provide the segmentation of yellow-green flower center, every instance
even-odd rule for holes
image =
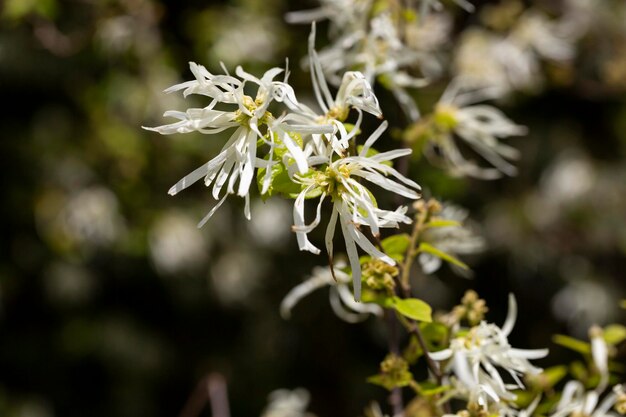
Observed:
[[[444,132],[448,132],[454,129],[458,125],[458,120],[456,116],[457,108],[453,106],[443,105],[438,105],[435,110],[433,121],[437,129]]]
[[[259,98],[253,100],[249,95],[244,95],[242,102],[243,106],[252,114],[263,104],[263,100]],[[251,117],[239,109],[235,113],[235,121],[243,125],[248,125]],[[267,124],[272,117],[272,114],[268,111],[264,111],[266,112],[258,119],[258,125]]]
[[[345,190],[341,182],[341,178],[346,179],[350,177],[350,169],[344,165],[337,169],[331,166],[326,167],[324,171],[318,171],[314,176],[315,183],[321,191],[334,198],[341,194]]]

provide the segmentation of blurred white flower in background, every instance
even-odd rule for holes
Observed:
[[[198,229],[195,222],[187,215],[181,212],[169,212],[160,216],[150,228],[148,239],[151,259],[159,273],[175,275],[184,272],[192,272],[200,270],[208,258],[209,246],[204,236]]]
[[[284,221],[291,216],[291,208],[290,203],[282,199],[275,198],[264,201],[257,199],[252,204],[251,210],[254,220],[246,223],[247,229],[257,244],[264,247],[277,249],[285,246],[291,239],[291,229],[289,224]]]
[[[62,226],[67,235],[79,243],[98,247],[112,245],[126,230],[125,222],[119,211],[119,204],[117,198],[113,192],[102,186],[92,186],[81,190],[70,196],[60,215]]]
[[[501,177],[503,173],[510,176],[516,175],[518,169],[509,161],[518,159],[519,154],[518,150],[504,143],[503,139],[526,134],[526,127],[516,124],[508,118],[498,109],[492,106],[474,103],[493,98],[498,92],[492,88],[469,90],[463,87],[463,80],[455,79],[449,84],[436,105],[431,117],[415,124],[416,139],[424,142],[424,154],[432,162],[448,170],[452,176],[470,176],[482,179],[493,179]],[[459,147],[459,143],[466,145],[488,162],[493,167],[483,167],[473,160],[464,156]],[[420,129],[426,129],[425,133],[420,133]]]
[[[444,203],[441,211],[436,215],[443,220],[450,220],[460,223],[457,225],[444,227],[428,228],[422,233],[421,240],[452,256],[476,254],[482,252],[485,248],[485,241],[483,237],[479,235],[471,228],[464,224],[468,220],[469,212],[465,209],[452,204]],[[437,271],[442,265],[442,259],[429,253],[422,252],[418,255],[418,259],[422,267],[424,273],[431,274]],[[458,274],[464,276],[471,276],[471,270],[466,270],[451,264],[452,269]]]
[[[599,281],[588,276],[573,277],[552,299],[552,312],[556,318],[567,323],[570,333],[576,336],[585,336],[589,327],[596,323],[607,323],[616,318],[616,311],[619,301],[619,293],[605,281]]]
[[[283,389],[276,390],[270,393],[268,397],[268,404],[263,412],[262,411],[261,417],[313,417],[314,415],[306,411],[310,400],[310,395],[306,389],[298,388],[293,390]]]
[[[212,55],[229,66],[252,61],[256,62],[271,63],[276,61],[276,55],[278,50],[284,42],[284,34],[280,32],[280,26],[282,22],[269,15],[265,15],[242,8],[236,8],[221,12],[223,16],[221,20],[215,22],[216,37],[211,50]]]
[[[56,261],[48,266],[44,273],[44,287],[48,296],[52,301],[62,305],[75,305],[85,303],[93,296],[97,286],[96,278],[90,270],[80,264],[76,264],[60,261]]]
[[[210,274],[210,280],[217,296],[224,304],[239,303],[245,302],[253,293],[258,288],[262,285],[262,279],[269,266],[267,258],[257,250],[253,250],[245,247],[230,248],[220,255],[212,264]]]

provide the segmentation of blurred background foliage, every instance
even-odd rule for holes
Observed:
[[[9,417],[92,416],[177,416],[198,381],[212,371],[226,376],[233,416],[259,415],[270,391],[280,387],[306,387],[312,394],[311,410],[322,417],[358,415],[370,399],[385,401],[386,392],[363,381],[375,372],[386,351],[385,329],[372,321],[355,326],[338,321],[321,290],[297,306],[290,321],[281,320],[277,309],[282,297],[324,259],[297,251],[291,225],[290,201],[254,201],[251,222],[244,221],[240,201],[231,198],[208,225],[199,231],[195,225],[211,204],[208,191],[199,185],[173,199],[165,194],[170,185],[215,153],[222,141],[196,134],[162,137],[140,128],[160,124],[163,110],[183,107],[182,97],[160,93],[164,88],[189,77],[188,60],[219,70],[219,60],[231,69],[240,64],[256,75],[289,59],[296,91],[311,91],[308,73],[298,64],[306,52],[307,26],[287,26],[282,17],[286,11],[316,6],[314,2],[245,0],[176,2],[169,0],[4,0],[0,19],[1,158],[2,217],[0,247],[0,415]],[[598,12],[598,21],[580,41],[575,61],[542,67],[546,81],[540,90],[518,93],[499,105],[517,122],[529,126],[529,135],[510,142],[522,151],[518,176],[490,182],[450,178],[420,159],[410,173],[431,195],[468,207],[477,228],[487,237],[490,250],[470,260],[476,273],[473,279],[456,278],[447,267],[435,277],[417,276],[418,294],[438,308],[451,308],[467,288],[474,288],[489,303],[491,320],[502,323],[508,291],[517,294],[521,319],[512,343],[523,348],[551,347],[552,355],[542,366],[569,360],[570,354],[550,341],[555,331],[585,338],[588,325],[625,321],[619,302],[626,294],[626,13],[623,1],[608,1]],[[380,90],[381,105],[393,124],[403,126],[393,97]],[[455,36],[480,18],[456,10]],[[318,45],[324,45],[324,30],[319,30]],[[388,137],[383,147],[398,146]],[[559,1],[544,4],[558,9]]]

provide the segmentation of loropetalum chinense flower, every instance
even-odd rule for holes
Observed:
[[[424,153],[433,163],[443,166],[453,175],[490,179],[499,178],[502,173],[512,176],[517,173],[516,167],[508,161],[519,158],[518,150],[503,143],[501,139],[525,134],[528,129],[514,123],[499,110],[492,106],[472,104],[497,95],[497,90],[488,89],[460,92],[461,86],[458,80],[452,82],[443,94],[430,117],[422,119],[407,130],[406,139],[424,148]],[[457,145],[456,140],[461,141],[491,164],[493,168],[482,167],[472,160],[466,158]]]
[[[610,411],[615,406],[617,409],[617,404],[621,399],[623,408],[617,411],[623,415],[626,396],[624,392],[624,386],[617,385],[600,401],[603,389],[598,390],[586,391],[582,383],[578,381],[569,381],[565,386],[560,400],[554,412],[550,417],[565,417],[570,416],[593,417],[617,417],[617,414]]]
[[[295,181],[301,184],[302,190],[298,195],[294,204],[294,224],[293,229],[296,233],[299,248],[317,254],[321,253],[319,249],[309,241],[307,234],[317,227],[321,220],[321,207],[326,198],[330,199],[333,205],[332,213],[326,230],[325,241],[327,251],[332,264],[334,235],[338,221],[342,232],[352,272],[355,299],[360,301],[361,285],[361,272],[357,246],[368,254],[393,266],[395,261],[375,247],[361,229],[366,226],[374,236],[379,236],[381,228],[397,228],[402,223],[411,223],[411,219],[405,215],[407,208],[402,206],[394,211],[380,209],[370,190],[359,181],[363,180],[409,199],[418,199],[420,188],[418,184],[402,175],[388,164],[392,160],[410,154],[411,149],[399,149],[368,156],[371,147],[387,127],[387,122],[383,122],[379,127],[367,140],[358,155],[333,159],[333,154],[315,156],[309,157],[309,164],[312,168],[307,175],[294,175]],[[319,196],[315,220],[307,225],[304,216],[304,207],[305,199],[311,199],[315,196]]]
[[[218,202],[198,225],[203,225],[223,203],[228,195],[235,194],[245,198],[245,216],[250,219],[249,190],[254,178],[255,168],[264,163],[257,159],[257,144],[259,140],[264,141],[273,149],[273,128],[284,128],[284,124],[276,122],[268,108],[274,97],[274,91],[278,83],[272,80],[284,70],[277,68],[269,69],[260,80],[245,72],[241,67],[237,67],[236,74],[240,79],[228,75],[214,75],[200,65],[190,62],[190,68],[196,79],[175,85],[164,91],[168,93],[182,90],[185,97],[191,94],[206,96],[212,101],[204,108],[191,108],[184,112],[178,111],[167,111],[163,116],[178,118],[178,122],[149,129],[163,134],[186,133],[197,131],[206,134],[216,134],[229,129],[235,129],[217,156],[182,179],[168,191],[173,196],[204,177],[206,187],[213,185],[212,194]],[[244,93],[245,84],[256,84],[258,87],[255,99]],[[301,151],[292,141],[288,140],[283,143],[298,156]],[[217,105],[228,105],[228,110],[217,109]],[[307,166],[300,166],[301,171],[306,172]],[[224,185],[227,189],[220,198]]]
[[[514,297],[510,294],[508,315],[502,328],[484,321],[464,332],[453,338],[449,348],[429,354],[432,359],[443,363],[444,372],[454,375],[451,379],[453,387],[452,395],[466,399],[470,405],[476,405],[486,410],[499,409],[517,398],[511,389],[525,389],[520,377],[529,374],[538,374],[542,370],[530,364],[529,359],[537,359],[545,357],[548,353],[547,349],[538,349],[534,350],[513,348],[508,341],[508,337],[514,326],[517,313],[517,305]],[[514,384],[506,384],[498,369],[503,369],[514,380]]]
[[[198,225],[203,225],[231,193],[245,198],[245,215],[250,218],[250,188],[257,168],[257,180],[261,194],[271,195],[274,191],[297,196],[294,205],[294,229],[301,250],[319,253],[319,249],[309,242],[307,234],[319,224],[322,202],[328,197],[334,204],[326,235],[326,248],[332,263],[334,235],[338,220],[344,238],[352,272],[355,299],[360,299],[361,279],[358,246],[369,255],[393,265],[395,261],[374,246],[361,228],[366,227],[377,237],[381,228],[398,227],[402,223],[410,223],[411,219],[405,215],[406,206],[393,211],[380,209],[372,193],[361,181],[365,181],[411,199],[418,199],[420,186],[391,167],[391,160],[410,154],[410,148],[378,153],[371,148],[387,127],[386,121],[367,139],[357,155],[349,153],[359,129],[364,111],[380,118],[382,113],[370,84],[362,73],[355,71],[345,72],[335,97],[331,94],[314,47],[316,29],[313,25],[309,43],[310,65],[314,92],[321,110],[317,112],[299,102],[293,89],[286,81],[273,81],[284,70],[276,68],[267,71],[260,80],[237,67],[237,78],[230,75],[213,75],[203,67],[192,63],[190,68],[197,79],[170,87],[167,92],[183,90],[183,95],[198,94],[212,99],[206,107],[189,109],[185,112],[169,111],[164,115],[179,118],[178,122],[149,129],[164,134],[198,132],[212,135],[230,129],[235,129],[217,156],[185,177],[170,189],[172,196],[204,177],[206,186],[213,186],[212,195],[218,202]],[[304,220],[304,199],[318,197],[319,201],[316,219],[308,226]],[[273,180],[282,173],[286,173],[287,178],[298,191],[273,186]],[[268,108],[273,101],[287,108],[279,117],[274,117]],[[345,123],[352,108],[358,113],[358,121],[349,128]],[[254,99],[243,91],[247,84],[257,85],[257,93]]]

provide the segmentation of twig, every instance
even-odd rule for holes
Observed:
[[[385,317],[389,333],[388,344],[390,353],[398,355],[399,353],[399,345],[397,327],[397,321],[395,315],[389,310],[385,310]],[[393,388],[389,397],[389,403],[393,410],[394,417],[399,416],[403,416],[404,412],[404,406],[401,388]]]
[[[211,412],[213,417],[230,417],[230,412],[229,407],[226,381],[222,375],[217,373],[211,373],[202,378],[199,382],[178,417],[198,417],[208,402],[210,403]]]

